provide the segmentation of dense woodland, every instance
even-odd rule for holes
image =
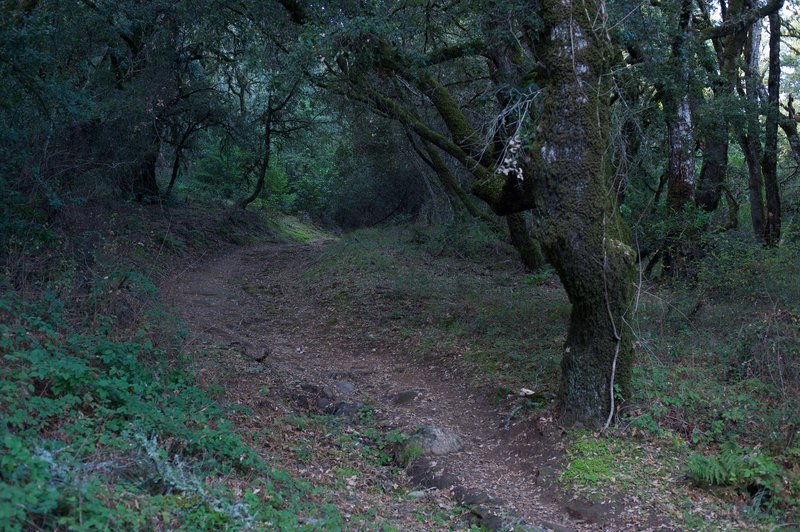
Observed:
[[[551,491],[591,499],[663,483],[676,510],[647,506],[654,518],[677,528],[797,528],[800,499],[800,198],[800,6],[793,0],[322,0],[79,0],[73,1],[1,0],[0,43],[0,519],[9,529],[96,528],[373,528],[378,517],[345,512],[334,495],[280,467],[217,397],[223,392],[198,381],[190,361],[200,348],[185,340],[193,324],[182,322],[161,297],[200,258],[270,240],[324,242],[320,256],[292,288],[359,322],[358,335],[385,322],[400,324],[385,339],[421,356],[458,350],[459,360],[439,359],[474,379],[474,386],[523,424],[550,415],[564,446]],[[392,451],[407,436],[362,420],[356,454],[368,450],[381,468],[404,474]],[[469,528],[468,511],[421,509],[420,529]],[[332,431],[315,417],[304,430]],[[612,519],[599,528],[638,528]],[[710,497],[700,511],[694,492]],[[380,525],[404,529],[408,524],[389,520]]]

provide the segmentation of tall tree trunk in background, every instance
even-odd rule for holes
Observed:
[[[691,31],[692,0],[683,0],[678,33],[672,47],[672,59],[676,77],[675,85],[664,89],[664,111],[667,128],[668,156],[667,211],[677,227],[672,228],[667,236],[664,254],[664,265],[666,274],[672,276],[685,272],[687,259],[694,254],[696,235],[691,229],[691,221],[684,219],[683,209],[688,205],[693,205],[695,201],[695,182],[694,139],[692,117],[689,96],[690,87],[689,68],[685,45]]]
[[[763,240],[764,228],[764,206],[762,198],[762,176],[760,162],[760,154],[761,150],[760,141],[754,135],[758,134],[757,127],[757,119],[751,123],[747,133],[740,136],[740,144],[744,154],[748,169],[748,186],[751,214],[751,220],[753,232],[755,239],[759,241]]]
[[[270,164],[271,150],[272,120],[272,110],[268,104],[268,109],[264,121],[263,148],[264,151],[255,188],[251,194],[239,202],[239,208],[246,209],[249,204],[256,200],[263,190]]]
[[[728,123],[726,118],[719,113],[710,121],[709,130],[704,139],[703,154],[703,162],[695,193],[695,203],[706,212],[712,212],[716,210],[719,204],[722,194],[727,171],[729,145],[728,134]]]
[[[797,115],[794,106],[794,99],[792,95],[789,95],[786,107],[788,114],[787,116],[779,115],[779,124],[785,135],[789,144],[792,155],[798,165],[800,165],[800,135],[798,135]]]
[[[179,173],[182,160],[182,152],[188,147],[188,143],[191,136],[202,128],[202,121],[197,121],[190,124],[183,132],[175,146],[175,151],[170,180],[164,195],[167,200],[170,196],[179,176]]]
[[[134,194],[136,201],[152,201],[159,197],[160,191],[156,176],[156,169],[160,152],[160,141],[155,131],[134,169],[131,179],[130,190]]]
[[[667,208],[671,213],[680,212],[686,204],[694,204],[695,177],[693,124],[689,96],[690,89],[689,67],[685,45],[692,28],[692,0],[683,0],[681,9],[678,33],[672,45],[672,61],[675,73],[675,84],[664,90],[664,108],[668,140],[668,163]]]
[[[758,52],[760,45],[761,24],[757,22],[751,28],[751,38],[746,49],[747,62],[745,72],[746,131],[740,135],[740,144],[743,150],[748,169],[748,185],[750,201],[752,226],[755,239],[761,242],[764,232],[764,208],[762,196],[763,182],[761,163],[761,147],[760,138],[758,81]]]
[[[781,71],[780,62],[780,39],[781,23],[779,14],[775,13],[769,16],[770,31],[769,50],[768,97],[766,116],[764,150],[764,154],[762,163],[763,171],[767,211],[764,230],[764,237],[767,245],[774,246],[780,241],[781,231],[781,210],[779,185],[777,177],[777,133],[780,114],[779,101],[780,96],[779,92]]]
[[[603,20],[602,3],[596,0],[547,0],[543,5],[544,36],[540,57],[547,70],[537,136],[532,150],[525,153],[524,177],[534,180],[534,197],[537,233],[545,255],[558,273],[572,305],[570,324],[562,360],[562,377],[559,396],[564,422],[600,426],[612,419],[618,397],[629,398],[633,348],[632,338],[624,319],[632,303],[635,253],[630,244],[629,230],[619,216],[607,158],[610,121],[610,70],[613,59],[619,55],[610,42],[604,28],[595,28],[596,21]]]
[[[668,143],[668,164],[667,205],[668,211],[672,213],[678,213],[688,204],[694,203],[695,195],[695,178],[694,141],[691,111],[688,94],[683,94],[674,109],[670,110],[667,121]]]
[[[711,83],[715,101],[721,101],[718,108],[706,118],[707,122],[703,150],[703,161],[695,192],[695,200],[697,205],[707,212],[712,212],[718,207],[723,191],[727,170],[729,147],[729,121],[726,107],[730,106],[735,95],[735,89],[738,79],[741,53],[748,36],[747,27],[712,40],[717,56],[719,72],[718,78]],[[727,10],[723,10],[723,22],[739,19],[749,6],[744,0],[729,0]],[[710,18],[710,12],[704,11],[705,15]]]

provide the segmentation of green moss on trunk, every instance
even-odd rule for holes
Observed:
[[[520,212],[506,216],[506,220],[512,244],[520,255],[520,259],[526,267],[533,271],[537,270],[543,266],[545,262],[540,246],[537,240],[530,235],[525,218]]]
[[[573,5],[570,1],[550,1],[543,5],[544,35],[541,51],[548,74],[544,91],[538,136],[530,154],[532,162],[526,172],[535,182],[534,191],[539,239],[546,256],[558,272],[572,305],[570,326],[563,353],[560,398],[564,422],[596,426],[604,424],[612,410],[612,402],[629,397],[633,347],[625,318],[632,300],[635,253],[630,246],[629,231],[619,216],[606,157],[609,125],[610,61],[618,55],[604,33],[593,28],[590,15],[600,12],[600,3],[595,1]],[[613,388],[618,394],[612,399]]]

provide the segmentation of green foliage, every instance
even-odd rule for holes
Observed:
[[[764,490],[771,496],[779,496],[784,489],[783,471],[781,467],[759,449],[739,446],[734,440],[724,444],[716,454],[706,456],[699,454],[693,454],[689,459],[687,465],[687,471],[691,479],[699,485],[712,486],[732,486],[742,489],[747,488],[753,495]]]
[[[238,199],[246,193],[247,175],[248,167],[251,174],[254,168],[251,156],[241,147],[227,143],[223,143],[218,137],[210,137],[205,148],[195,162],[192,169],[191,181],[185,181],[178,186],[179,190],[192,194],[196,197],[202,199],[220,198],[232,202]]]
[[[189,199],[212,203],[221,200],[231,206],[248,193],[256,181],[260,163],[260,154],[251,152],[246,146],[225,142],[215,135],[208,135],[201,155],[194,161],[190,177],[178,185],[178,190]],[[256,200],[255,205],[264,208],[269,208],[284,212],[292,212],[297,196],[291,189],[283,158],[273,153],[261,197]]]
[[[476,380],[491,379],[517,390],[522,386],[551,391],[557,382],[558,363],[562,340],[559,336],[569,315],[569,306],[561,289],[533,292],[525,281],[512,248],[501,242],[480,224],[467,223],[436,227],[410,226],[391,229],[358,230],[327,247],[318,262],[302,275],[305,288],[324,298],[342,312],[351,313],[370,323],[377,322],[382,327],[399,327],[408,333],[409,349],[422,356],[431,353],[447,354],[473,366]],[[542,339],[532,344],[531,337]],[[524,323],[524,328],[510,325]]]
[[[164,364],[172,358],[152,345],[141,333],[127,341],[112,338],[108,327],[92,332],[79,332],[66,324],[61,303],[50,296],[38,301],[25,301],[10,292],[0,297],[0,402],[3,414],[0,435],[0,520],[13,530],[32,524],[42,528],[100,527],[148,528],[157,526],[215,529],[221,526],[245,526],[267,521],[284,526],[297,526],[297,512],[313,512],[294,498],[307,489],[279,471],[269,468],[236,434],[221,408],[194,384],[189,375]],[[240,474],[258,474],[275,503],[248,495],[238,498],[221,483],[209,483],[206,478]],[[325,514],[335,522],[338,516]]]
[[[717,493],[730,495],[749,487],[751,494],[762,493],[752,500],[754,507],[765,506],[774,518],[791,509],[800,492],[792,455],[797,436],[800,381],[800,324],[797,307],[800,287],[797,282],[800,251],[791,240],[773,250],[728,233],[707,238],[707,255],[696,264],[697,278],[692,286],[651,287],[642,290],[639,314],[634,324],[640,348],[640,364],[634,371],[638,400],[626,410],[626,423],[653,438],[678,441],[685,453],[694,452],[683,460],[691,478],[704,487],[718,486]]]
[[[710,297],[734,300],[744,297],[753,300],[779,302],[786,305],[796,305],[795,310],[800,310],[800,285],[795,280],[800,277],[800,242],[790,241],[775,248],[765,248],[747,240],[723,235],[710,240],[707,254],[703,261],[698,273],[698,288]]]
[[[559,479],[565,486],[591,496],[602,496],[604,489],[612,482],[616,489],[626,490],[643,481],[649,483],[654,479],[646,477],[656,472],[640,467],[641,452],[629,442],[612,436],[601,436],[584,432],[575,432],[566,453],[567,463],[559,475]]]

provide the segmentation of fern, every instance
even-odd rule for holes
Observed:
[[[690,478],[698,485],[715,486],[755,487],[760,491],[778,492],[782,489],[781,472],[780,467],[773,462],[771,458],[763,454],[758,449],[742,448],[735,442],[727,442],[716,455],[706,456],[695,454],[690,457],[687,464],[687,470]]]

